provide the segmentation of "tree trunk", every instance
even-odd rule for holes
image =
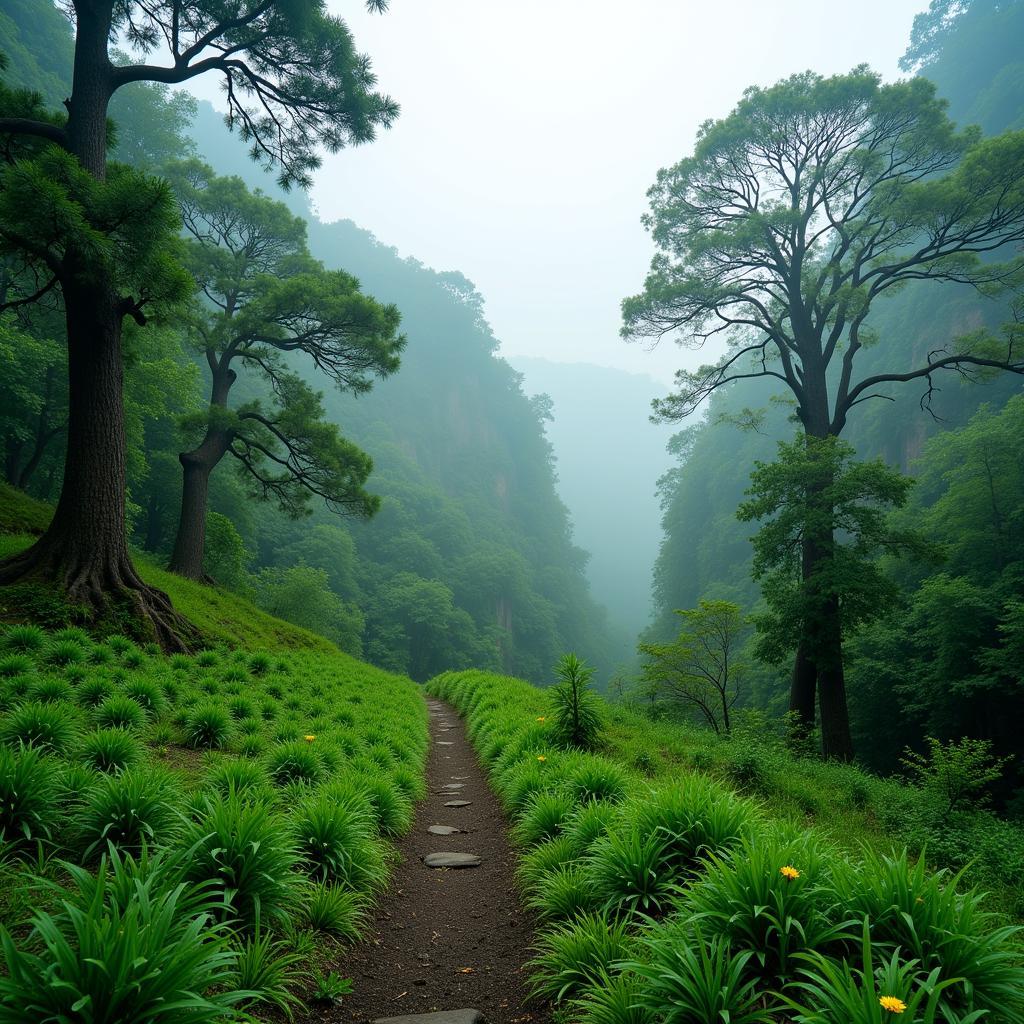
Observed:
[[[95,263],[69,250],[64,253],[61,283],[67,326],[69,390],[66,458],[61,494],[50,526],[32,547],[0,564],[0,584],[10,584],[37,577],[64,586],[70,601],[84,605],[93,616],[105,610],[111,595],[129,600],[142,625],[166,650],[184,650],[195,629],[174,613],[168,596],[141,581],[130,559],[125,529],[126,453],[124,419],[121,332],[123,306],[114,286]],[[78,4],[72,91],[67,122],[68,149],[88,172],[101,181],[106,177],[107,112],[112,86],[112,68],[107,49],[111,33],[113,0],[95,0]]]
[[[203,445],[191,452],[180,453],[179,458],[183,468],[183,487],[179,525],[169,565],[171,571],[194,580],[202,580],[204,575],[205,534],[209,479],[215,463],[204,457]]]
[[[86,606],[93,615],[105,609],[109,596],[127,597],[164,649],[185,650],[179,631],[189,628],[176,616],[166,595],[147,586],[138,576],[129,556],[125,527],[126,444],[124,427],[121,316],[117,297],[91,281],[65,283],[64,293],[67,321],[69,385],[68,436],[62,491],[50,526],[33,546],[0,565],[0,583],[9,584],[35,577],[62,585],[70,601]]]
[[[854,757],[850,732],[843,665],[841,612],[838,600],[831,593],[817,594],[818,581],[832,578],[830,564],[834,557],[835,541],[832,529],[812,533],[808,528],[803,539],[801,557],[801,577],[806,601],[802,635],[799,640],[792,678],[790,708],[795,717],[797,730],[806,733],[813,729],[816,690],[822,730],[822,753],[825,758],[848,761]],[[805,403],[800,413],[809,445],[814,440],[822,441],[831,436],[828,395],[823,366],[805,366]],[[810,485],[806,497],[809,508],[820,502],[831,481],[821,478]]]
[[[179,458],[183,468],[183,490],[178,530],[169,565],[169,570],[191,579],[200,580],[204,578],[203,564],[204,560],[206,519],[210,475],[229,448],[232,438],[231,431],[213,425],[215,417],[211,416],[211,423],[201,444],[193,451],[180,453]],[[210,410],[226,409],[229,391],[236,378],[235,372],[222,363],[214,372]]]

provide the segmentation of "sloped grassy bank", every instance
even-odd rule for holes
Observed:
[[[320,639],[280,623],[255,632],[276,645],[267,650],[217,648],[169,657],[116,634],[99,642],[78,628],[48,631],[29,624],[0,627],[0,904],[4,966],[0,966],[0,1022],[44,1020],[174,1023],[260,1019],[269,1006],[276,1014],[340,991],[340,979],[331,975],[335,944],[358,937],[367,907],[388,881],[392,838],[409,828],[413,802],[423,794],[427,731],[425,707],[416,684],[350,658]],[[221,609],[222,629],[245,633],[245,608]]]
[[[818,830],[787,823],[719,779],[682,767],[655,781],[605,755],[559,750],[552,741],[548,695],[522,681],[477,671],[437,676],[426,688],[460,710],[493,786],[515,820],[514,834],[523,849],[519,871],[529,904],[545,922],[531,966],[536,989],[575,1019],[594,1024],[754,1024],[793,1021],[826,1024],[877,1024],[881,1021],[1013,1024],[1024,1021],[1024,966],[1016,930],[983,909],[979,893],[964,889],[962,878],[927,870],[924,861],[865,848],[858,856],[841,849]]]

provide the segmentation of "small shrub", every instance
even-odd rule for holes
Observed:
[[[940,799],[945,805],[947,813],[963,807],[982,806],[990,799],[985,789],[989,784],[1000,779],[1010,758],[997,759],[993,754],[991,741],[963,737],[958,741],[952,740],[944,745],[933,737],[927,737],[928,751],[923,754],[906,749],[902,762],[915,777],[920,786]]]
[[[223,748],[229,740],[232,728],[230,716],[222,705],[214,703],[203,703],[191,709],[184,722],[184,735],[188,745],[195,748],[218,749]]]
[[[234,987],[235,955],[228,949],[223,930],[211,920],[206,893],[180,884],[172,867],[159,858],[133,860],[114,853],[104,857],[96,875],[69,864],[70,887],[57,889],[56,898],[66,909],[56,916],[40,910],[31,917],[31,931],[21,947],[0,927],[6,970],[0,974],[0,1024],[23,1024],[28,1021],[116,1021],[120,1024],[213,1024],[224,1020],[245,996]]]
[[[86,735],[82,740],[78,756],[84,763],[101,772],[110,772],[126,768],[136,764],[141,759],[142,747],[133,735],[122,729],[100,729]]]
[[[57,754],[66,754],[74,744],[78,735],[78,721],[72,709],[65,704],[48,704],[36,702],[26,702],[12,709],[0,725],[0,741],[11,746],[23,745],[51,751]]]
[[[537,944],[537,954],[529,963],[534,975],[533,995],[557,1002],[580,995],[590,986],[597,985],[612,970],[612,965],[627,959],[633,951],[633,942],[623,921],[612,921],[602,914],[585,914],[568,924],[542,932]]]
[[[226,796],[209,796],[203,800],[196,820],[188,824],[181,844],[189,851],[185,868],[186,879],[208,885],[217,896],[214,908],[219,919],[232,922],[245,929],[252,929],[258,920],[273,921],[287,919],[296,902],[298,877],[293,870],[298,864],[298,852],[290,830],[282,829],[280,818],[265,804],[248,802],[236,793]]]
[[[57,788],[55,766],[37,749],[30,747],[15,749],[0,746],[0,843],[8,844],[47,838],[56,819],[55,801]]]
[[[98,725],[105,728],[118,728],[130,730],[142,729],[146,722],[146,712],[140,704],[123,694],[116,693],[103,701],[94,714]]]
[[[579,1024],[654,1024],[658,1019],[656,1012],[643,1005],[641,998],[642,982],[632,972],[624,972],[611,976],[605,972],[594,985],[584,990],[583,997],[572,1001]]]
[[[89,793],[82,807],[73,818],[73,826],[87,857],[107,850],[109,844],[124,852],[134,853],[170,835],[178,824],[177,808],[180,802],[180,793],[171,777],[159,769],[139,767],[103,778]]]
[[[562,656],[556,668],[559,683],[551,691],[553,727],[552,731],[555,742],[563,746],[584,749],[594,748],[601,729],[600,699],[588,688],[595,669],[586,664],[572,652]]]
[[[319,969],[315,975],[311,998],[311,1002],[317,1005],[335,1005],[341,1000],[343,996],[351,994],[353,990],[351,979],[343,977],[333,970],[326,973]]]

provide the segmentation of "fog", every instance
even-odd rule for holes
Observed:
[[[460,268],[481,290],[504,354],[586,362],[644,372],[667,382],[681,358],[695,359],[667,343],[653,353],[620,341],[618,308],[621,298],[639,289],[652,252],[640,220],[656,170],[688,154],[701,121],[727,114],[747,85],[766,84],[807,68],[834,74],[866,61],[886,77],[895,77],[915,13],[926,6],[925,0],[867,0],[844,12],[813,0],[707,3],[636,0],[627,2],[568,0],[393,0],[387,15],[370,15],[358,3],[334,1],[332,7],[349,21],[361,49],[371,55],[382,87],[401,102],[401,119],[373,144],[327,157],[312,194],[324,219],[352,218],[401,251],[437,268]]]

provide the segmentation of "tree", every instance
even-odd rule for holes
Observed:
[[[122,323],[127,316],[143,325],[187,291],[187,278],[168,253],[179,225],[176,208],[166,183],[109,162],[108,107],[116,92],[137,82],[179,85],[206,73],[219,73],[225,82],[229,127],[237,127],[260,162],[278,167],[282,185],[307,184],[321,145],[331,149],[372,139],[376,128],[389,126],[398,111],[392,100],[375,92],[369,61],[357,52],[345,24],[327,12],[324,0],[247,0],[226,5],[215,0],[66,0],[64,6],[76,29],[73,78],[66,116],[47,114],[37,96],[0,92],[0,136],[8,143],[0,186],[0,244],[13,261],[20,293],[5,296],[8,307],[59,289],[66,319],[69,368],[68,448],[61,494],[51,525],[33,547],[0,565],[0,584],[35,576],[57,581],[74,601],[100,608],[110,595],[127,595],[166,647],[181,646],[178,621],[166,596],[144,585],[131,563],[125,533],[125,450],[122,387]],[[126,39],[138,61],[118,64],[111,60],[111,40]],[[370,8],[383,9],[385,0],[370,0]],[[146,62],[156,52],[167,59]]]
[[[888,467],[880,460],[855,462],[853,446],[835,437],[805,438],[778,444],[779,459],[772,463],[757,462],[751,477],[750,499],[739,506],[740,521],[766,520],[752,540],[754,547],[753,575],[761,584],[769,612],[756,618],[760,639],[757,652],[769,662],[778,663],[795,648],[804,650],[831,685],[820,689],[823,752],[827,756],[845,758],[849,733],[843,670],[828,659],[842,657],[841,630],[850,633],[893,608],[900,589],[876,562],[879,555],[925,554],[929,548],[914,531],[895,528],[887,518],[889,510],[903,506],[913,481]],[[803,556],[807,534],[833,537],[830,557],[809,563]]]
[[[696,708],[716,734],[731,732],[730,712],[741,695],[741,684],[745,666],[737,660],[737,649],[745,626],[740,607],[734,603],[722,600],[701,600],[696,608],[676,611],[682,620],[679,635],[670,643],[643,642],[638,645],[639,653],[647,659],[642,666],[642,676],[655,693],[688,708]]]
[[[206,360],[211,376],[210,401],[200,444],[180,455],[184,475],[180,524],[170,562],[170,569],[193,579],[202,577],[204,537],[210,475],[226,454],[234,457],[257,498],[274,500],[293,518],[307,513],[311,496],[320,496],[334,511],[371,516],[379,503],[362,488],[373,465],[367,455],[340,436],[337,426],[324,420],[320,398],[292,368],[295,357],[304,356],[339,388],[359,395],[370,389],[372,375],[386,376],[397,369],[404,338],[396,334],[400,318],[396,306],[380,304],[361,293],[356,279],[341,271],[327,271],[309,256],[305,242],[305,223],[282,204],[248,190],[239,178],[217,178],[207,166],[193,160],[173,172],[186,230],[192,237],[189,262],[206,302],[191,321],[196,344]],[[240,368],[257,377],[269,400],[254,399],[233,410],[228,402]]]
[[[1024,239],[1024,131],[983,140],[973,128],[957,133],[932,85],[920,78],[885,85],[863,66],[846,75],[827,78],[804,72],[767,89],[750,88],[731,116],[701,127],[694,155],[659,173],[645,221],[658,247],[643,293],[623,301],[624,336],[660,338],[675,331],[692,348],[724,335],[730,347],[716,363],[677,373],[677,391],[654,404],[658,419],[677,422],[694,412],[709,395],[734,381],[761,376],[789,389],[808,443],[841,434],[854,407],[873,398],[891,399],[886,385],[921,380],[926,386],[921,405],[928,407],[939,371],[950,370],[967,377],[998,370],[1024,373],[1024,355],[1019,334],[997,339],[977,334],[923,356],[894,350],[892,371],[857,376],[857,356],[876,341],[867,320],[880,299],[912,281],[960,282],[987,291],[1009,284],[1021,261],[998,262],[991,257]],[[832,719],[826,725],[829,756],[853,756],[845,708],[840,629],[834,605],[807,610],[806,634],[796,649],[790,707],[805,729],[813,726],[818,689]],[[806,528],[801,536],[804,577],[825,573],[836,549],[833,535]],[[826,510],[809,518],[823,524],[831,519]]]

